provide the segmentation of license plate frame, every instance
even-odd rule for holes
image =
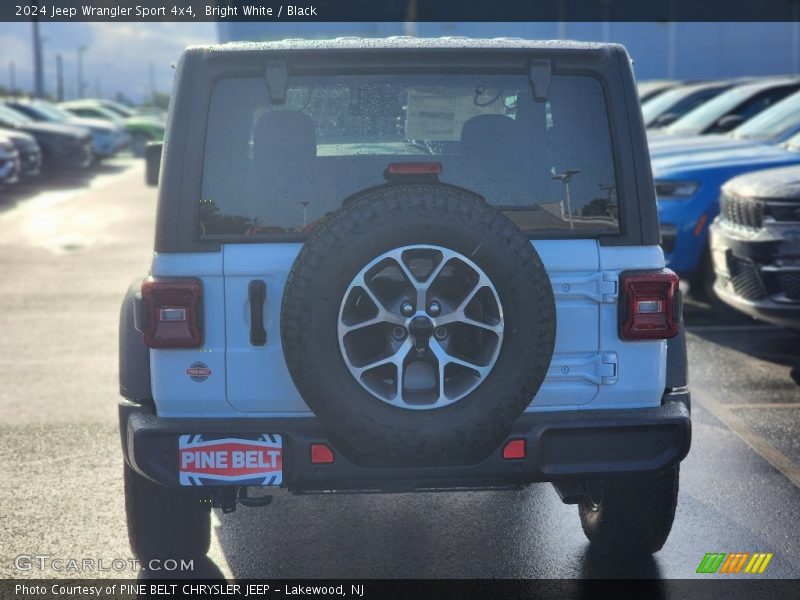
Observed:
[[[178,479],[181,486],[256,486],[271,487],[280,486],[283,482],[283,460],[284,454],[283,439],[281,435],[273,433],[212,435],[211,434],[180,434],[177,445]]]

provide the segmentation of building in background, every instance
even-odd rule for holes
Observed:
[[[301,37],[316,38],[347,36],[380,37],[395,35],[496,37],[507,36],[537,39],[571,39],[587,41],[612,41],[624,44],[634,60],[634,68],[639,79],[667,78],[694,79],[752,75],[795,74],[800,68],[800,44],[798,23],[685,23],[568,22],[554,23],[383,23],[373,22],[333,23],[268,23],[223,21],[217,24],[219,39],[223,42],[243,40],[258,41]]]

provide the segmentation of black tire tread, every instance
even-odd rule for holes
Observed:
[[[326,410],[326,398],[303,376],[309,345],[315,343],[316,337],[305,325],[314,308],[313,282],[320,272],[329,267],[326,259],[355,236],[369,232],[375,222],[388,217],[402,223],[421,213],[439,213],[444,223],[456,220],[482,235],[492,235],[501,239],[509,260],[514,263],[519,278],[528,277],[537,293],[530,300],[530,305],[541,308],[527,317],[536,323],[537,339],[530,339],[531,346],[550,350],[537,353],[530,370],[536,377],[521,376],[518,382],[509,382],[507,393],[514,401],[495,401],[492,416],[482,423],[474,423],[459,432],[458,437],[464,447],[476,435],[499,440],[513,421],[522,413],[541,385],[550,363],[555,333],[555,305],[551,287],[541,260],[529,242],[506,216],[486,203],[481,197],[461,189],[438,185],[409,185],[374,189],[345,203],[343,208],[326,219],[304,245],[288,276],[281,311],[281,334],[287,365],[294,381],[307,404],[335,430],[349,429],[353,437],[363,439],[366,446],[383,447],[383,459],[402,461],[403,456],[433,456],[448,452],[446,447],[426,448],[413,426],[405,428],[396,422],[389,426],[367,417],[357,423],[334,410]],[[545,275],[545,281],[536,278],[536,273]],[[387,439],[394,440],[388,446],[381,442]]]
[[[679,465],[657,474],[641,474],[604,482],[604,494],[597,511],[586,501],[579,503],[579,513],[582,527],[593,548],[607,554],[655,553],[661,549],[669,536],[676,511],[679,486]]]
[[[194,490],[167,488],[142,477],[125,462],[124,475],[125,505],[129,542],[134,555],[143,561],[155,558],[166,559],[191,558],[205,556],[210,546],[210,503]]]

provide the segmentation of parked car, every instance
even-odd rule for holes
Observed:
[[[131,107],[108,99],[97,99],[96,101],[105,108],[125,118],[133,117],[137,116],[142,117],[150,117],[162,122],[166,121],[167,112],[163,109],[159,107],[146,105],[142,106]]]
[[[143,156],[145,147],[149,142],[163,140],[165,127],[164,123],[151,117],[134,115],[122,118],[126,128],[131,137],[131,149],[135,156]],[[101,101],[85,99],[66,102],[59,105],[66,110],[81,117],[104,119],[114,121],[120,119],[120,115],[107,107]]]
[[[732,307],[755,318],[780,325],[800,332],[800,166],[759,171],[734,178],[725,184],[722,189],[720,214],[711,226],[710,245],[716,279],[713,289],[719,298]],[[788,143],[793,147],[800,142],[799,137]]]
[[[660,133],[684,136],[723,133],[733,130],[751,118],[800,89],[800,78],[767,78],[739,85],[727,90],[681,117],[668,126],[659,129]]]
[[[60,123],[85,128],[92,136],[93,153],[96,161],[111,157],[128,144],[129,139],[124,126],[104,120],[79,117],[58,107],[52,103],[42,100],[6,99],[5,104],[38,122]]]
[[[637,82],[637,89],[640,102],[643,103],[667,91],[676,87],[682,83],[678,80],[662,79],[654,79],[652,80],[646,80]]]
[[[42,166],[42,155],[41,150],[34,137],[19,130],[4,128],[0,128],[0,135],[9,139],[14,145],[19,155],[20,161],[20,179],[26,179],[35,177],[40,174]]]
[[[648,142],[651,159],[673,156],[685,156],[691,152],[724,151],[745,147],[753,147],[759,144],[778,144],[787,140],[800,130],[800,90],[761,112],[727,134],[717,134],[682,136],[669,136],[649,137]]]
[[[697,152],[682,156],[666,156],[652,161],[663,247],[669,267],[691,282],[692,293],[717,303],[713,288],[713,267],[708,249],[707,236],[708,227],[719,211],[719,199],[721,186],[730,179],[738,175],[767,168],[800,164],[799,147],[788,142],[779,146],[765,144],[722,151]]]
[[[20,168],[20,164],[19,155],[12,141],[7,137],[0,133],[0,189],[15,183],[19,180]]]
[[[645,125],[648,129],[655,129],[667,126],[711,99],[734,86],[736,82],[732,81],[713,81],[682,85],[669,90],[643,103],[641,107]]]
[[[136,109],[136,114],[143,116],[151,117],[156,119],[162,122],[166,122],[167,111],[160,107],[154,106],[146,106],[138,106]]]
[[[139,115],[141,115],[139,110],[125,104],[115,101],[107,99],[88,99],[89,102],[92,102],[118,115],[123,118],[127,118]]]
[[[680,462],[690,448],[690,416],[678,278],[664,267],[646,143],[629,56],[620,45],[466,38],[368,40],[346,39],[200,47],[187,50],[177,71],[167,147],[147,146],[147,181],[154,182],[162,161],[155,253],[149,275],[131,287],[120,312],[120,418],[129,537],[136,557],[202,555],[209,547],[209,508],[262,503],[247,486],[286,488],[294,492],[392,492],[428,489],[502,489],[550,480],[566,504],[577,504],[583,530],[598,551],[653,553],[663,546],[675,516]]]
[[[7,106],[0,104],[0,127],[13,129],[27,133],[34,137],[42,152],[42,168],[52,170],[67,170],[88,168],[94,162],[91,136],[85,129],[63,124],[37,122]]]

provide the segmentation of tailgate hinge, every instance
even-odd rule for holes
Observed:
[[[615,303],[618,295],[618,273],[602,271],[586,276],[563,275],[551,277],[551,282],[554,294],[557,299],[586,298],[598,303]]]
[[[596,354],[588,357],[584,356],[574,357],[554,356],[548,371],[547,378],[559,380],[572,379],[583,379],[598,385],[612,385],[617,382],[618,370],[618,358],[615,352]]]

